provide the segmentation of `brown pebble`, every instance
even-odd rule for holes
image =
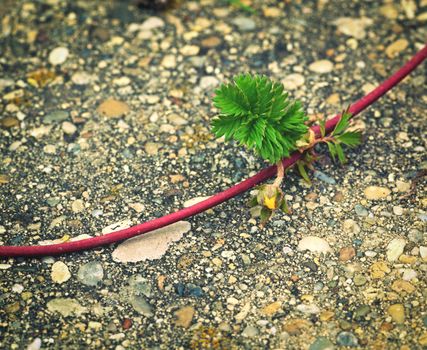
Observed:
[[[202,46],[208,48],[212,48],[216,47],[221,44],[221,39],[215,36],[211,36],[213,37],[209,37],[202,40],[201,43]]]
[[[122,116],[130,112],[130,110],[129,106],[125,103],[117,100],[111,99],[110,99],[103,102],[99,105],[97,110],[99,113],[112,118],[117,118]]]
[[[128,318],[125,318],[122,323],[122,328],[126,330],[127,329],[131,328],[132,324],[132,320]]]
[[[354,248],[352,247],[345,247],[341,249],[339,253],[339,260],[342,261],[347,261],[352,259],[356,254],[356,252]]]

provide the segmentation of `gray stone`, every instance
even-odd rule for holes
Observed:
[[[368,211],[363,205],[357,204],[356,204],[354,208],[357,215],[361,217],[365,217],[368,216],[369,212]]]
[[[336,184],[336,180],[324,173],[320,171],[316,170],[316,172],[315,170],[313,176],[323,182],[333,185],[334,185]]]
[[[358,345],[358,340],[356,336],[353,333],[344,331],[342,332],[340,332],[337,336],[337,341],[338,345],[342,346],[353,347],[357,347]]]
[[[243,330],[242,335],[248,337],[254,337],[258,335],[259,333],[258,329],[256,327],[249,325]]]
[[[80,267],[78,271],[77,277],[80,282],[88,286],[95,286],[102,280],[104,276],[104,272],[102,266],[99,262],[95,261],[84,264],[84,265],[80,266]]]
[[[233,20],[233,24],[237,26],[241,31],[251,31],[255,29],[256,28],[256,24],[255,23],[252,19],[245,17],[238,17]]]
[[[138,312],[143,315],[148,317],[153,316],[153,308],[147,301],[143,296],[137,295],[132,295],[129,301],[133,308]]]
[[[70,114],[66,111],[58,110],[56,111],[54,111],[48,114],[43,118],[43,122],[46,124],[51,124],[57,122],[63,121],[67,119],[69,115]]]
[[[319,337],[310,345],[309,350],[332,350],[334,349],[334,345],[328,338],[324,337]]]

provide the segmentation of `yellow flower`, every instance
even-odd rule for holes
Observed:
[[[264,197],[264,203],[267,208],[272,210],[276,209],[276,195],[275,195],[271,197],[265,196]]]

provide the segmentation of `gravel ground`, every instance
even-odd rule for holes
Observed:
[[[0,111],[0,245],[47,244],[98,235],[164,215],[245,179],[267,165],[245,150],[212,138],[208,123],[215,114],[211,100],[215,87],[235,74],[248,71],[265,74],[284,83],[291,96],[299,98],[310,115],[328,115],[340,111],[386,78],[423,46],[426,37],[427,1],[400,1],[251,1],[255,14],[229,5],[227,1],[185,1],[163,12],[136,6],[139,1],[0,0]],[[365,132],[363,145],[348,152],[349,162],[341,167],[325,157],[317,164],[311,187],[291,172],[284,187],[293,213],[277,215],[261,230],[255,214],[247,209],[248,193],[193,218],[146,237],[81,253],[38,259],[4,259],[0,261],[0,349],[298,349],[323,350],[336,348],[419,349],[427,347],[427,266],[425,173],[426,93],[426,64],[359,117],[355,123]]]

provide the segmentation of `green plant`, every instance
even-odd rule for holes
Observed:
[[[355,131],[347,131],[351,115],[348,111],[343,112],[341,119],[330,134],[326,136],[325,119],[319,123],[321,136],[316,138],[314,132],[306,126],[308,119],[299,101],[291,101],[282,84],[271,80],[265,76],[245,74],[241,74],[233,78],[231,83],[223,84],[215,91],[214,105],[221,112],[211,121],[212,131],[216,137],[224,137],[226,141],[233,139],[241,145],[253,150],[265,160],[277,165],[277,175],[274,183],[258,186],[258,194],[249,201],[251,206],[261,206],[261,224],[265,223],[278,208],[289,212],[283,192],[280,187],[284,177],[284,171],[282,159],[297,150],[305,154],[303,159],[297,162],[297,167],[302,177],[308,182],[310,182],[305,166],[312,168],[312,164],[318,157],[314,150],[314,146],[319,143],[326,143],[333,159],[337,158],[342,163],[346,162],[342,145],[353,147],[360,143],[360,133]]]
[[[240,0],[227,0],[227,2],[231,5],[233,5],[246,11],[252,14],[256,13],[255,9],[248,5],[247,5]]]

